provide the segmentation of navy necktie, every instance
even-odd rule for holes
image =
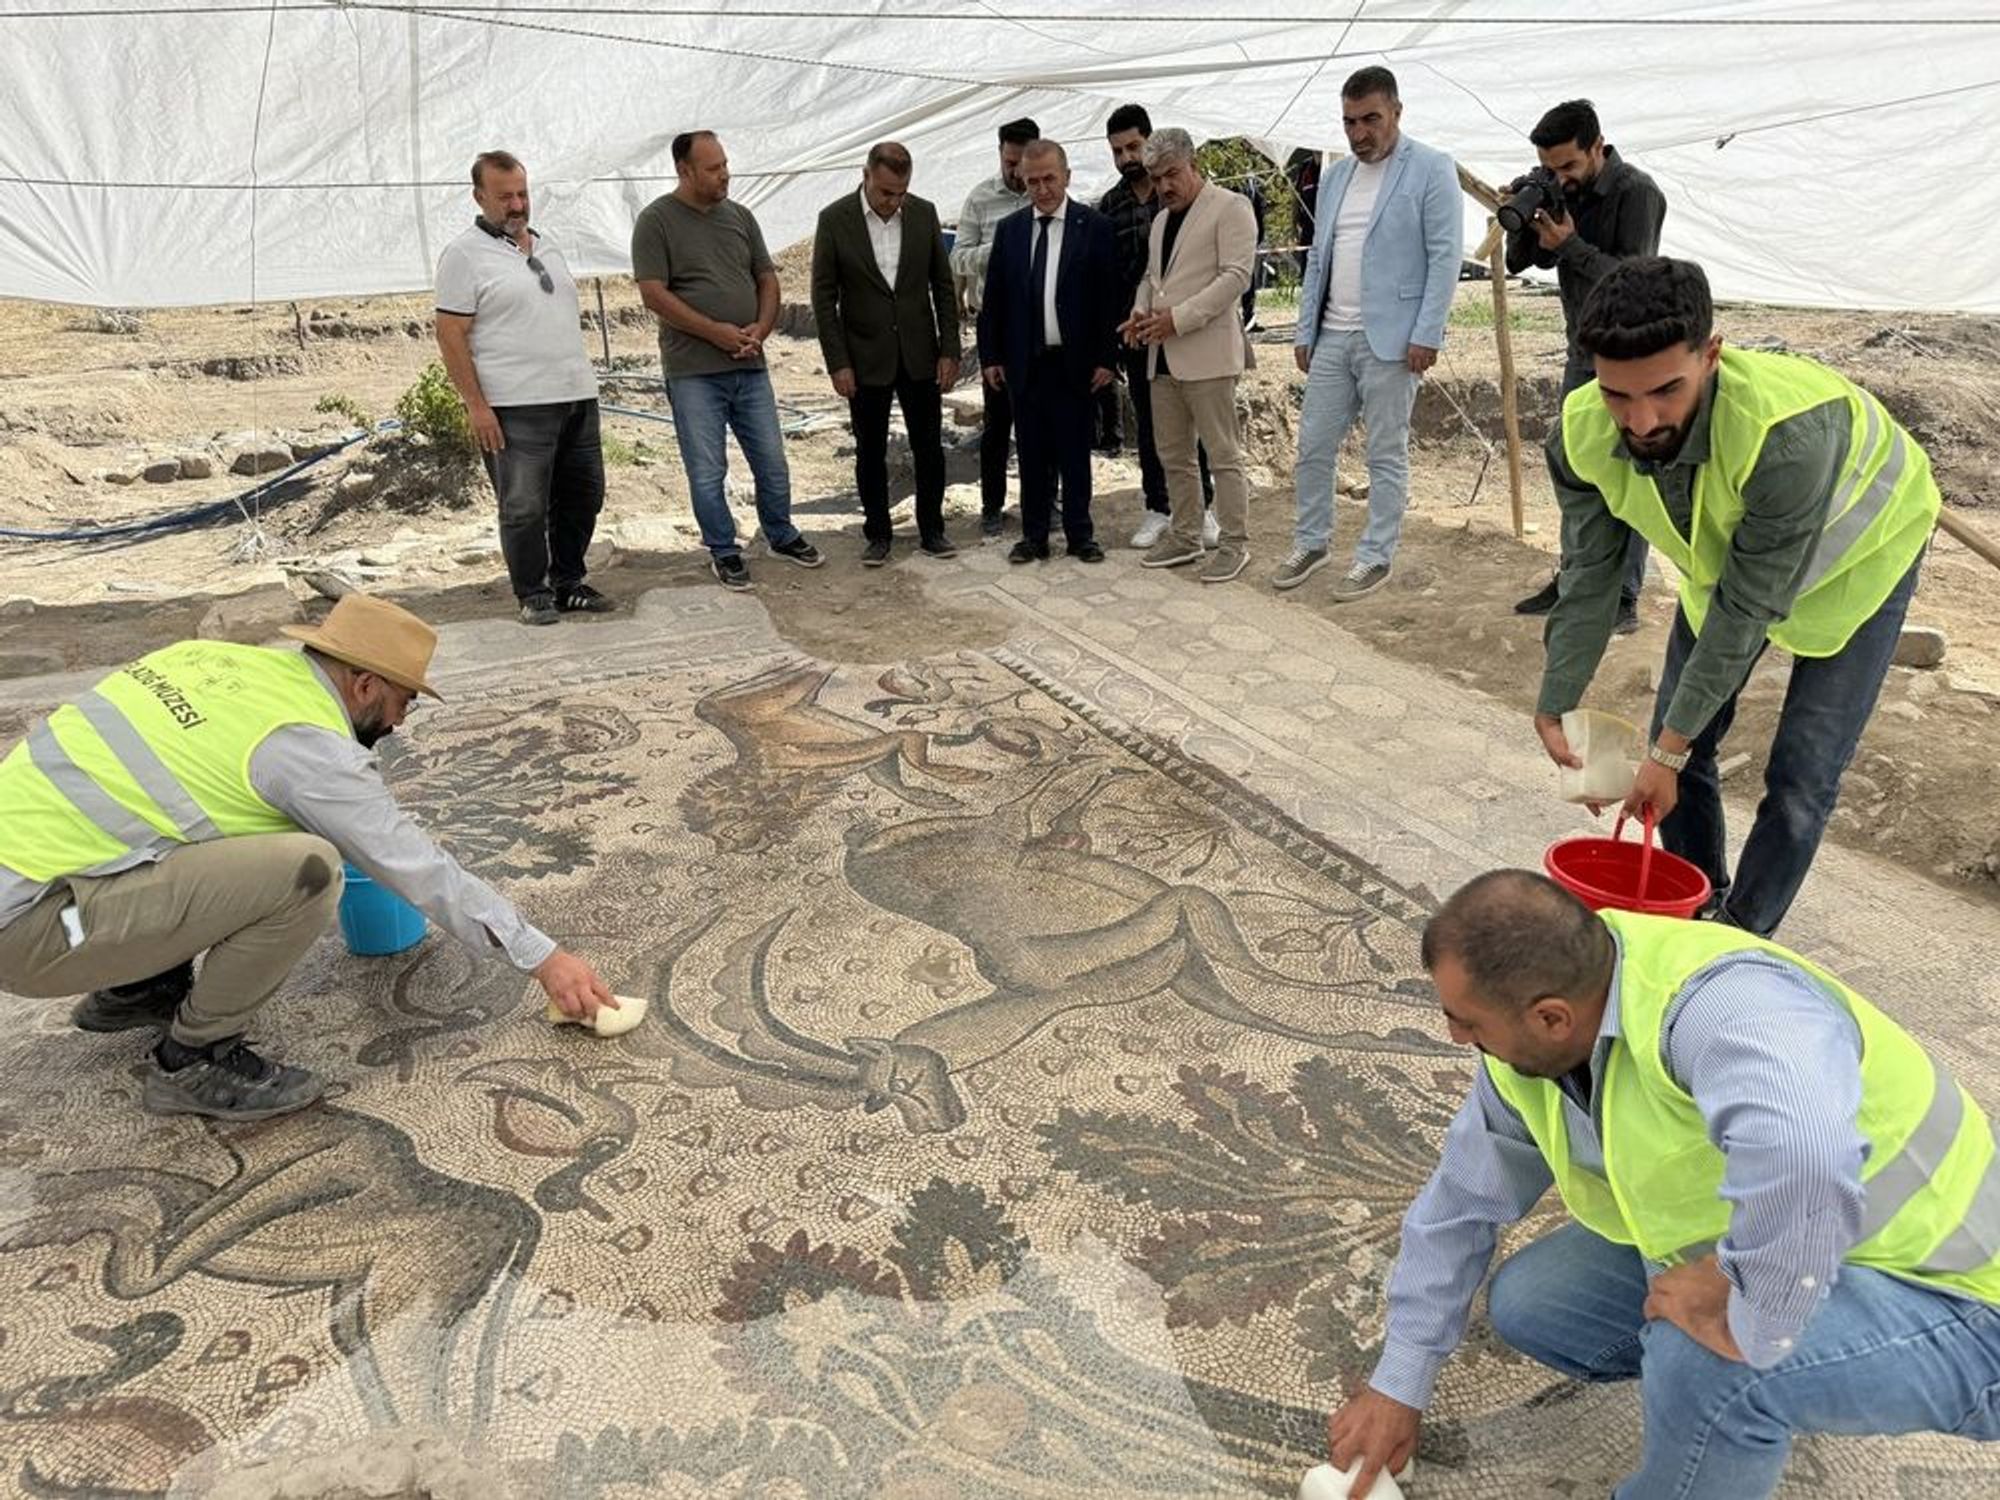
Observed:
[[[1030,276],[1036,299],[1037,347],[1044,348],[1047,344],[1047,333],[1044,314],[1047,299],[1048,255],[1048,233],[1052,215],[1040,215],[1038,219],[1036,239],[1031,258]]]

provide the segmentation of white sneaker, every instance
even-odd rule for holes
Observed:
[[[1202,525],[1201,538],[1203,547],[1208,550],[1213,550],[1218,546],[1220,539],[1219,526],[1212,511],[1205,511]]]
[[[1130,546],[1141,550],[1149,548],[1165,534],[1170,523],[1170,517],[1164,513],[1147,511],[1131,539]]]

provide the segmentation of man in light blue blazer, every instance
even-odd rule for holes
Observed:
[[[1407,500],[1409,425],[1417,383],[1442,344],[1462,254],[1462,211],[1455,165],[1449,156],[1401,134],[1397,80],[1386,68],[1368,67],[1355,72],[1342,87],[1343,125],[1351,152],[1325,176],[1318,194],[1315,240],[1304,271],[1294,358],[1307,377],[1294,478],[1298,506],[1294,548],[1272,580],[1279,590],[1295,588],[1329,562],[1337,452],[1357,416],[1365,423],[1370,486],[1368,518],[1351,566],[1332,589],[1336,602],[1360,598],[1388,582]]]

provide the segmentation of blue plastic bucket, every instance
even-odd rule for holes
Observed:
[[[399,953],[417,944],[425,935],[428,926],[423,914],[388,887],[379,884],[351,864],[344,864],[345,886],[339,906],[340,931],[351,953],[362,956],[378,956]]]

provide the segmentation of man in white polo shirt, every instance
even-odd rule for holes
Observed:
[[[609,611],[613,603],[585,582],[585,558],[605,492],[596,377],[583,348],[576,284],[559,251],[530,226],[527,174],[520,161],[505,151],[487,151],[475,158],[470,175],[479,212],[472,226],[443,249],[436,277],[437,339],[449,377],[465,402],[471,426],[498,496],[500,543],[524,624],[553,625],[562,613]]]

